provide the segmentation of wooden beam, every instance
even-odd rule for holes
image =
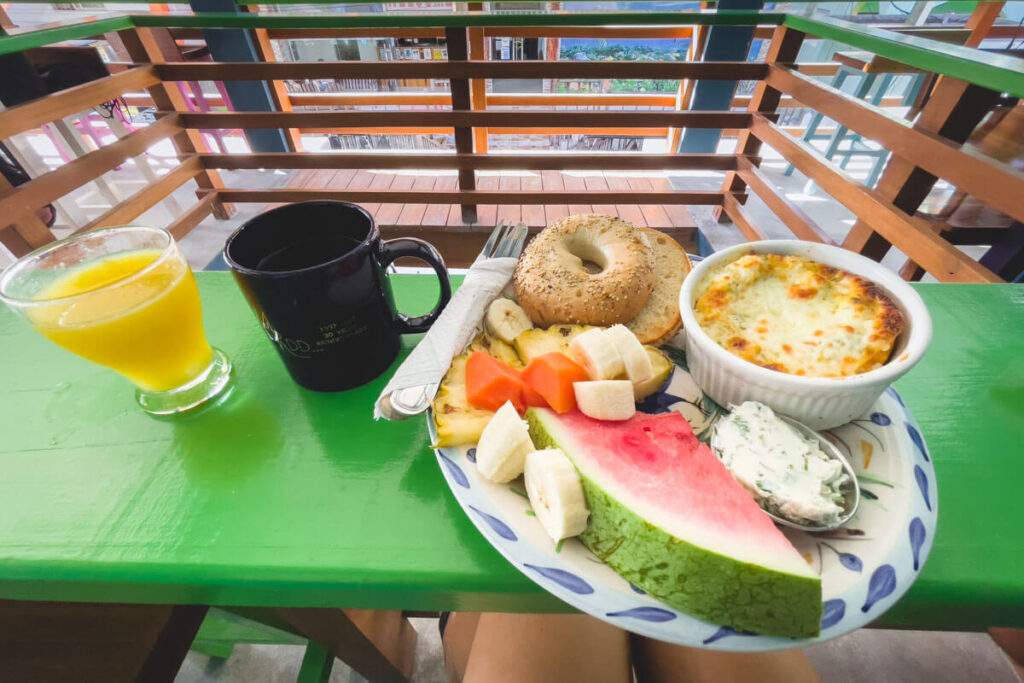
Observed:
[[[521,78],[590,79],[595,80],[615,78],[638,79],[669,79],[760,80],[766,75],[766,64],[750,62],[575,62],[485,61],[473,60],[462,62],[451,60],[451,49],[449,45],[449,61],[358,62],[354,61],[250,63],[228,62],[206,63],[167,63],[156,66],[158,73],[163,81],[227,80],[334,79],[358,78],[369,79],[517,79]]]
[[[752,241],[758,241],[767,239],[767,235],[759,228],[754,225],[744,211],[734,195],[726,194],[723,205],[723,211],[732,221],[746,239]]]
[[[206,168],[228,169],[445,169],[508,170],[613,170],[617,171],[681,169],[694,170],[736,170],[738,157],[724,154],[502,154],[332,154],[300,155],[286,153],[263,153],[259,154],[205,154],[199,156]]]
[[[604,204],[658,204],[717,205],[722,204],[724,193],[714,191],[628,192],[577,192],[451,191],[418,191],[326,190],[295,188],[253,190],[226,189],[220,192],[223,201],[243,203],[292,202],[325,199],[341,199],[352,202],[426,204],[490,204],[499,205],[592,204],[596,202]]]
[[[11,191],[0,194],[0,216],[5,216],[10,220],[18,220],[30,214],[111,170],[125,161],[144,152],[158,141],[173,135],[181,130],[176,113],[159,119],[154,124],[138,130],[111,144],[76,159]]]
[[[766,64],[794,62],[804,41],[805,34],[779,25],[775,30],[766,58]],[[777,89],[770,87],[763,81],[757,81],[748,106],[748,111],[772,113],[776,111],[781,100],[782,95]],[[748,155],[758,155],[760,147],[760,141],[746,130],[741,130],[738,136],[736,149],[739,154]],[[723,183],[723,192],[741,192],[744,188],[744,181],[734,173],[728,173]],[[717,220],[722,220],[722,208],[713,211],[713,217]]]
[[[771,87],[791,95],[806,105],[865,137],[875,140],[898,157],[950,183],[1009,215],[1024,221],[1024,173],[1008,164],[994,160],[971,148],[960,146],[963,140],[951,141],[940,132],[936,133],[889,114],[883,110],[786,68],[776,65],[771,67],[767,81]],[[975,111],[987,111],[999,94],[971,85],[971,108]],[[972,130],[979,118],[969,126]]]
[[[987,111],[993,106],[992,91],[970,86],[965,82],[942,76],[931,90],[931,96],[923,90],[918,97],[928,99],[918,107],[921,111],[916,124],[919,128],[934,132],[944,130],[944,137],[957,142],[965,142]],[[894,205],[909,213],[914,213],[934,186],[937,178],[907,161],[893,157],[878,182],[878,189],[893,200]],[[966,24],[971,33],[965,42],[966,47],[977,47],[991,32],[993,24],[1005,3],[1001,2],[978,3]],[[843,244],[848,248],[880,260],[888,251],[889,243],[858,219]],[[911,260],[905,266],[907,270],[917,271]]]
[[[930,226],[895,209],[878,191],[869,189],[857,182],[843,171],[837,170],[814,148],[787,135],[777,126],[761,115],[754,115],[751,132],[774,149],[826,192],[857,215],[904,252],[919,262],[940,281],[957,282],[1002,282],[1000,278],[958,250],[933,232]]]
[[[326,39],[349,38],[412,38],[429,39],[444,38],[444,30],[439,27],[413,28],[392,28],[378,27],[376,28],[309,28],[287,29],[279,28],[267,29],[269,38],[273,40],[296,39]]]
[[[293,107],[304,106],[372,106],[411,105],[434,106],[451,106],[451,96],[447,93],[417,92],[365,92],[359,91],[346,93],[288,93],[288,99]]]
[[[469,53],[468,59],[476,61],[487,61],[489,55],[488,42],[485,38],[484,29],[480,27],[468,28]],[[473,110],[486,110],[488,106],[486,87],[486,80],[473,78],[470,82],[471,105]],[[474,152],[487,153],[489,144],[487,128],[479,127],[473,129]],[[483,11],[484,7],[481,1],[467,4],[468,11]]]
[[[5,221],[0,221],[5,229],[0,230],[0,239],[15,256],[19,258],[30,252],[55,240],[55,236],[37,215],[33,212],[12,223]],[[0,196],[16,191],[6,177],[0,174]]]
[[[364,679],[384,683],[404,683],[411,679],[417,635],[411,624],[399,611],[301,608],[275,608],[271,611],[285,620],[309,639],[322,645],[332,657],[337,656]]]
[[[470,128],[477,126],[492,128],[509,127],[546,128],[563,128],[565,135],[579,129],[614,127],[659,128],[674,126],[697,128],[746,128],[750,121],[750,114],[745,112],[689,111],[583,111],[473,111],[456,109],[452,111],[354,111],[332,112],[226,112],[206,113],[190,112],[182,115],[185,127],[192,129],[274,128],[287,127],[337,129],[353,127],[441,127]],[[466,154],[472,150],[458,150]]]
[[[130,57],[134,60],[158,65],[167,61],[161,49],[160,42],[152,29],[131,29],[117,32],[117,35]],[[160,110],[188,111],[188,105],[177,85],[161,82],[147,90]],[[171,139],[179,155],[201,153],[209,151],[199,131],[186,129]],[[200,189],[213,190],[223,187],[223,181],[216,172],[203,170],[195,179]],[[214,212],[217,217],[223,219],[229,218],[232,212],[232,207],[217,202],[214,206]]]
[[[998,93],[956,79],[941,77],[936,85],[930,98],[923,108],[915,126],[918,130],[933,132],[954,143],[964,143],[998,98]],[[894,155],[887,165],[877,185],[877,189],[898,208],[908,214],[914,214],[928,195],[937,180],[937,175],[917,166],[910,160]],[[889,251],[890,242],[859,219],[854,225],[843,244],[844,247],[879,260]],[[965,145],[964,150],[975,151]]]
[[[292,111],[292,104],[285,84],[281,81],[273,80],[266,82],[274,107],[279,111],[288,112]],[[252,29],[254,47],[263,62],[276,62],[276,58],[266,29]],[[295,128],[284,129],[286,141],[289,151],[302,153],[303,149],[301,135]]]
[[[214,192],[208,192],[201,197],[198,202],[191,207],[183,214],[166,227],[166,230],[172,234],[175,239],[180,239],[193,229],[208,216],[212,214],[214,204],[219,199]]]
[[[463,67],[469,58],[469,45],[468,28],[446,28],[446,42],[449,64],[456,67]],[[468,112],[472,109],[472,95],[468,78],[455,78],[450,81],[453,114]],[[454,133],[456,154],[467,155],[474,153],[473,123],[463,123],[454,127]],[[473,168],[459,168],[459,190],[471,191],[476,188],[475,172]],[[477,206],[463,204],[461,208],[463,222],[472,223],[477,219]]]
[[[159,82],[154,67],[147,65],[138,67],[113,76],[109,76],[50,94],[38,99],[14,106],[0,113],[0,140],[6,139],[18,133],[25,132],[44,124],[86,111],[97,105],[119,97],[124,93],[153,86]]]
[[[532,27],[506,26],[508,27],[484,27],[483,32],[489,37],[550,38],[586,38],[667,39],[691,38],[694,33],[690,26],[671,27],[645,26],[636,27],[624,26],[592,26],[576,27],[566,26]]]
[[[835,243],[822,228],[801,209],[777,191],[773,184],[753,162],[740,156],[737,160],[739,169],[737,173],[740,179],[754,191],[768,207],[799,239],[827,244]]]
[[[975,8],[968,20],[966,27],[971,33],[963,45],[969,47],[978,47],[988,35],[994,23],[1000,15],[1006,2],[980,2]]]
[[[186,182],[192,179],[204,169],[199,157],[191,157],[185,159],[180,165],[153,183],[148,184],[143,188],[89,223],[75,231],[76,233],[88,230],[127,224],[164,199]]]

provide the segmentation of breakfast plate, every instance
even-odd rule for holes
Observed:
[[[742,652],[779,650],[832,639],[876,620],[910,588],[929,554],[937,524],[937,496],[934,470],[921,433],[898,393],[890,386],[863,417],[823,433],[853,464],[861,489],[862,503],[850,523],[831,532],[812,534],[784,528],[785,535],[810,566],[821,575],[824,608],[819,637],[801,640],[757,635],[698,620],[651,597],[617,574],[574,538],[554,544],[533,515],[521,478],[506,484],[491,483],[477,473],[474,447],[439,447],[435,453],[449,487],[471,521],[496,550],[533,581],[573,607],[616,626],[652,638],[693,647]],[[663,387],[637,405],[645,413],[679,412],[689,421],[698,437],[707,442],[713,423],[725,411],[703,393],[688,372],[683,351],[665,347],[676,366]],[[432,438],[437,439],[432,416],[427,419]]]

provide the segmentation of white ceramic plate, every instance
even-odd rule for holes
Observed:
[[[507,485],[492,484],[478,475],[474,462],[475,448],[461,447],[437,449],[436,454],[450,489],[472,522],[497,551],[537,584],[576,608],[626,630],[672,643],[728,651],[769,651],[832,639],[877,619],[905,593],[917,577],[932,545],[938,512],[934,472],[921,433],[897,393],[890,387],[863,418],[824,433],[845,453],[857,472],[863,498],[857,514],[846,527],[820,535],[788,529],[783,531],[812,567],[821,573],[824,607],[821,635],[815,639],[797,640],[739,633],[730,628],[700,621],[649,596],[614,572],[574,538],[555,546],[532,515],[521,478]],[[674,410],[685,416],[703,441],[722,409],[703,394],[686,370],[683,352],[666,348],[678,365],[666,385],[640,405],[642,412],[659,413]],[[427,417],[434,438],[433,421]]]

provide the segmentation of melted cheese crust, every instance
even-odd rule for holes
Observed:
[[[873,283],[846,272],[799,256],[771,254],[748,254],[724,266],[712,275],[694,306],[696,318],[704,331],[721,346],[735,355],[763,367],[791,374],[818,377],[842,377],[866,372],[882,366],[888,359],[895,341],[903,327],[902,315],[889,298]]]

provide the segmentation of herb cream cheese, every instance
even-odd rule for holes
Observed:
[[[844,498],[839,489],[850,480],[840,461],[827,456],[816,441],[807,437],[775,415],[769,407],[758,402],[746,401],[716,423],[712,439],[716,454],[738,482],[748,490],[763,508],[776,515],[796,522],[826,525],[836,522],[844,512]]]

